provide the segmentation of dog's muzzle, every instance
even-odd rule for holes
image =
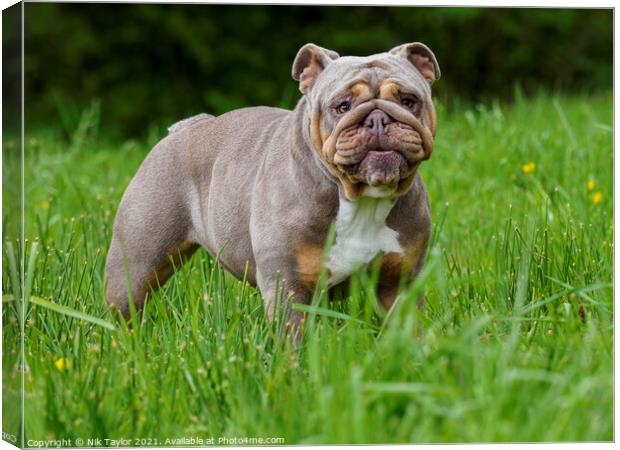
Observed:
[[[353,182],[362,182],[371,186],[395,185],[401,180],[409,176],[421,161],[429,157],[432,150],[433,140],[432,134],[414,115],[391,102],[375,99],[359,106],[340,122],[325,144],[333,147],[324,148],[327,157],[332,156],[332,160]]]

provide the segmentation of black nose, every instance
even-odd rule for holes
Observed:
[[[369,130],[373,134],[378,135],[383,133],[386,126],[394,121],[388,114],[383,111],[379,109],[373,109],[366,117],[362,125]]]

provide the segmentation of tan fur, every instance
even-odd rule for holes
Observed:
[[[344,173],[338,167],[333,161],[335,146],[335,136],[325,131],[321,125],[320,117],[317,112],[313,117],[310,124],[311,130],[311,138],[315,148],[323,158],[329,171],[341,182],[347,199],[354,200],[360,197],[364,188],[359,186]]]
[[[316,54],[312,53],[311,60],[308,65],[303,71],[300,78],[300,90],[303,92],[307,92],[314,83],[319,73],[319,69]]]
[[[440,69],[434,54],[426,45],[417,42],[400,45],[394,48],[389,52],[392,54],[397,55],[407,59],[429,83],[431,83],[439,79],[441,75]]]
[[[389,310],[393,305],[397,297],[398,293],[398,287],[393,285],[389,285],[379,285],[377,294],[380,303],[384,309]]]
[[[318,110],[313,114],[310,125],[311,131],[311,138],[313,142],[315,149],[323,156],[325,156],[323,151],[324,147],[324,140],[321,131],[321,123],[320,114]]]
[[[410,58],[412,62],[419,70],[422,75],[423,76],[430,81],[435,81],[436,77],[435,70],[433,64],[428,57],[417,54],[412,54]]]
[[[321,271],[323,256],[323,246],[300,242],[295,245],[295,253],[297,265],[297,272],[302,282],[310,289],[314,289],[318,280]],[[329,269],[327,269],[327,277],[331,276]]]
[[[404,260],[403,255],[393,252],[385,254],[382,258],[378,288],[378,296],[380,304],[386,309],[390,309],[392,306],[397,296],[399,283],[405,269]]]
[[[395,82],[387,80],[380,84],[379,93],[380,91],[380,98],[393,101],[398,101],[399,86]]]
[[[395,252],[391,252],[386,254],[382,257],[380,274],[382,280],[391,282],[398,281],[402,274],[403,270],[403,262],[404,260],[403,255]]]
[[[409,245],[407,247],[405,253],[405,257],[403,261],[405,265],[405,271],[409,272],[415,269],[420,263],[421,259],[425,254],[428,244],[429,234],[424,234],[415,240]]]
[[[426,116],[426,120],[428,124],[432,134],[433,138],[436,136],[436,115],[434,110],[430,108],[427,111]]]
[[[305,44],[298,52],[293,63],[292,74],[293,78],[300,82],[299,87],[300,91],[305,94],[312,88],[321,72],[324,70],[326,65],[331,61],[339,58],[339,55],[333,51],[319,47],[313,44]]]
[[[362,100],[370,99],[374,96],[372,93],[370,88],[367,83],[363,82],[358,82],[351,87],[351,93],[356,97]]]
[[[422,262],[425,255],[429,237],[429,233],[424,233],[406,247],[404,256],[398,253],[392,252],[383,255],[381,262],[379,282],[378,285],[378,294],[379,300],[383,307],[387,309],[391,308],[397,296],[398,291],[398,287],[402,278],[406,275],[417,274],[421,268]]]

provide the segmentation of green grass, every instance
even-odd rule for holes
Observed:
[[[446,113],[440,106],[438,134],[433,157],[420,168],[431,197],[434,222],[431,253],[421,278],[406,290],[397,308],[387,317],[376,308],[372,276],[355,276],[350,298],[330,304],[319,294],[298,352],[284,340],[280,329],[264,320],[260,293],[218,269],[213,260],[202,250],[148,302],[142,321],[132,329],[114,321],[103,300],[103,266],[115,211],[123,191],[158,134],[155,129],[149,142],[107,143],[96,135],[96,114],[88,111],[68,144],[58,129],[26,134],[26,297],[31,297],[26,310],[25,439],[146,438],[141,444],[166,444],[166,438],[281,437],[286,444],[409,442],[567,441],[608,441],[613,439],[613,300],[612,95],[607,93],[589,97],[557,97],[545,94],[507,106],[498,104]],[[16,399],[18,328],[16,271],[21,262],[15,209],[16,193],[5,185],[3,284],[5,431],[18,426],[7,399]],[[427,308],[418,312],[414,300],[423,289]],[[54,362],[66,357],[69,367],[59,371]],[[534,172],[524,174],[523,165],[535,163]],[[15,167],[15,160],[5,162],[5,171]]]

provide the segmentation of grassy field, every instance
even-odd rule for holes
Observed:
[[[430,256],[422,276],[405,290],[396,308],[387,317],[376,307],[372,277],[360,272],[354,279],[351,298],[330,304],[318,293],[298,352],[264,319],[260,293],[218,269],[212,258],[202,250],[148,302],[142,320],[132,330],[114,321],[103,297],[103,267],[115,211],[126,185],[153,143],[164,134],[154,129],[148,142],[107,143],[97,132],[97,108],[85,112],[67,142],[61,128],[27,133],[26,144],[26,320],[25,439],[72,439],[130,439],[129,445],[192,443],[191,438],[250,438],[281,438],[284,444],[411,442],[608,441],[613,439],[613,203],[612,96],[608,93],[587,97],[557,97],[545,94],[507,106],[498,104],[446,112],[440,105],[438,134],[433,157],[420,168],[431,197],[434,225]],[[16,430],[17,371],[17,272],[21,249],[16,232],[16,189],[6,185],[15,173],[15,163],[6,152],[3,220],[4,430]],[[427,308],[418,312],[414,300],[424,290]],[[17,142],[4,142],[9,151]]]

